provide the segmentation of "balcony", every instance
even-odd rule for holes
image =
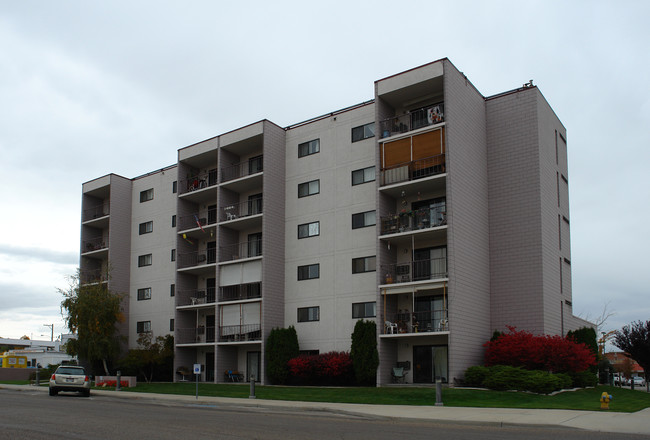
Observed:
[[[178,232],[197,228],[202,228],[207,225],[216,224],[217,218],[217,212],[216,207],[204,211],[191,214],[179,217],[178,222]]]
[[[101,203],[102,204],[89,208],[83,210],[82,215],[82,223],[89,222],[93,222],[96,220],[101,219],[108,216],[110,212],[110,206],[108,202]]]
[[[251,199],[243,202],[222,207],[220,210],[219,221],[223,222],[235,220],[256,215],[263,213],[263,201],[262,197]]]
[[[212,288],[202,289],[181,290],[176,293],[177,301],[176,306],[199,306],[207,304],[214,304],[216,299],[216,290],[213,286]]]
[[[383,330],[383,334],[390,334],[392,335],[405,334],[440,332],[447,332],[449,329],[448,314],[448,310],[436,310],[412,312],[405,310],[398,313],[389,313],[385,315]]]
[[[80,272],[80,284],[96,284],[101,283],[108,282],[108,274],[106,270],[100,269],[81,269]]]
[[[263,156],[260,155],[245,161],[221,169],[221,182],[223,183],[259,173],[263,172]]]
[[[408,112],[404,114],[386,119],[380,122],[380,129],[381,139],[415,130],[444,122],[444,104],[440,103]]]
[[[436,258],[432,259],[426,259],[407,262],[394,264],[382,265],[380,267],[382,279],[382,283],[386,285],[391,284],[395,284],[434,280],[441,280],[448,277],[447,268],[447,258]]]
[[[260,281],[255,283],[250,283],[238,285],[225,286],[219,287],[219,302],[244,300],[261,298],[261,285]]]
[[[413,211],[406,211],[383,217],[381,217],[381,235],[393,234],[413,231],[438,227],[446,225],[447,221],[444,203],[442,206],[418,209]]]
[[[217,171],[218,170],[214,169],[207,172],[197,174],[179,182],[179,195],[202,190],[209,187],[213,186],[217,184]]]
[[[97,237],[90,239],[82,241],[82,254],[94,252],[99,251],[104,249],[108,249],[107,242],[103,237]]]
[[[241,324],[239,325],[220,326],[219,331],[219,342],[231,342],[254,341],[261,341],[261,324]]]
[[[196,344],[215,343],[215,333],[216,327],[209,327],[199,326],[194,328],[180,328],[176,329],[175,340],[176,344]]]
[[[239,243],[223,246],[220,249],[220,262],[239,260],[240,259],[257,257],[262,256],[262,239],[261,238]]]
[[[198,268],[204,268],[208,265],[216,263],[216,250],[215,248],[202,251],[196,251],[184,253],[179,253],[177,261],[177,269]]]
[[[383,168],[381,172],[381,186],[391,185],[399,183],[412,181],[442,174],[446,172],[446,159],[444,153],[413,161],[402,163],[388,167]]]

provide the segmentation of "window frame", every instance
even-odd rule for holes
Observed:
[[[367,302],[352,303],[352,319],[376,318],[376,301],[370,301]],[[369,312],[372,314],[369,314],[367,309],[369,304],[372,304],[372,311]],[[357,308],[355,315],[355,305]]]
[[[364,257],[352,258],[352,274],[358,274],[363,273],[376,272],[376,256],[368,256]],[[363,270],[356,270],[356,263],[360,262],[363,261]],[[370,265],[367,263],[374,260],[374,269],[369,269]]]
[[[152,291],[151,287],[147,287],[145,288],[141,288],[137,289],[137,301],[151,300],[152,295]]]
[[[151,188],[140,192],[140,203],[142,203],[153,200],[154,198],[154,190],[155,189]]]
[[[175,194],[177,193],[177,189],[179,188],[177,188],[178,184],[177,186],[177,181],[173,181],[172,184],[172,193]]]
[[[375,166],[369,166],[371,167],[366,167],[361,169],[353,170],[351,173],[351,181],[352,186],[360,185],[366,183],[372,182],[376,180],[376,173]],[[366,170],[370,169],[374,170],[373,171],[373,175],[372,179],[366,180]],[[355,183],[355,173],[360,173],[362,178],[360,182]]]
[[[175,297],[175,282],[174,284],[170,284],[170,297]]]
[[[175,262],[176,260],[176,249],[174,248],[175,249],[171,249],[171,254],[170,256],[171,262]]]
[[[311,222],[298,225],[298,239],[303,239],[318,236],[320,235],[320,222],[318,221],[313,221],[315,222]],[[311,233],[311,229],[312,225],[317,225],[317,233],[313,234]],[[301,235],[301,228],[306,231],[306,235]]]
[[[316,179],[306,182],[305,182],[298,184],[298,198],[302,198],[311,196],[316,195],[320,193],[320,179]],[[312,190],[312,184],[316,184],[317,187],[315,192],[311,192]],[[302,194],[301,193],[301,188],[306,188],[306,193]]]
[[[171,216],[173,217],[172,218],[171,227],[174,228],[175,228],[177,224],[177,218],[175,214]]]
[[[138,267],[142,267],[151,266],[152,264],[152,254],[150,253],[138,256]]]
[[[373,120],[373,122],[368,123],[355,127],[351,128],[351,142],[353,143],[361,141],[367,139],[375,137],[375,132],[374,128],[375,124]],[[355,130],[362,132],[360,137],[355,138]],[[368,130],[366,129],[372,125],[372,130]],[[369,131],[372,135],[367,135]]]
[[[372,210],[363,212],[359,213],[356,213],[352,214],[352,230],[357,229],[369,227],[376,226],[376,210]],[[374,222],[372,223],[367,223],[368,219],[366,218],[369,213],[373,213],[374,217]],[[359,225],[355,225],[355,218],[359,219],[361,215],[362,223]]]
[[[316,264],[302,265],[297,267],[297,280],[300,281],[306,280],[317,279],[320,277],[320,267],[319,263],[314,263]],[[312,269],[315,269],[315,275],[312,271]]]
[[[153,232],[153,220],[145,222],[139,224],[139,235],[143,235],[148,234]]]
[[[298,144],[298,158],[300,158],[319,153],[320,151],[320,139],[319,138]]]
[[[306,322],[316,322],[320,321],[320,306],[310,306],[308,307],[301,307],[297,309],[297,323]],[[315,318],[313,315],[312,311],[315,311]]]
[[[136,326],[136,332],[139,334],[150,333],[152,332],[151,327],[151,321],[149,320],[147,321],[137,321]]]

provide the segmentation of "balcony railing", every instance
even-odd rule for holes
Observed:
[[[431,228],[446,225],[447,221],[445,204],[437,207],[426,208],[389,215],[381,218],[381,235],[391,234]]]
[[[84,222],[103,217],[109,215],[110,210],[110,206],[108,202],[104,203],[84,210],[82,216]]]
[[[381,265],[382,283],[385,284],[402,283],[440,279],[447,278],[447,258],[436,258],[434,259],[418,260],[409,262],[385,265]]]
[[[83,270],[80,270],[80,284],[93,284],[98,283],[107,282],[109,277],[107,271],[102,269],[87,269]]]
[[[197,305],[215,303],[216,297],[216,288],[212,287],[205,289],[199,289],[181,290],[176,293],[178,306]]]
[[[414,312],[406,311],[402,311],[398,313],[390,313],[385,315],[384,330],[384,334],[420,333],[425,332],[440,332],[449,330],[448,315],[448,310],[433,310],[429,311],[420,311]]]
[[[263,200],[261,197],[239,203],[226,206],[221,208],[219,219],[221,221],[227,221],[259,214],[263,213]]]
[[[388,185],[415,180],[444,173],[446,169],[446,161],[445,154],[441,154],[409,162],[399,164],[384,168],[381,172],[381,186]]]
[[[219,342],[251,341],[261,340],[261,328],[260,324],[243,324],[239,325],[223,326],[219,328]]]
[[[219,288],[219,301],[232,301],[259,298],[261,297],[261,285],[260,281],[255,283],[227,286],[223,286]]]
[[[196,251],[185,253],[179,253],[178,258],[177,265],[178,269],[203,265],[208,264],[216,263],[216,249],[208,249],[204,251]]]
[[[259,173],[263,171],[263,156],[259,156],[243,162],[226,167],[221,169],[221,183]]]
[[[424,127],[444,122],[444,104],[441,103],[425,107],[408,112],[405,114],[393,117],[380,121],[380,128],[381,138],[389,137],[397,134],[404,133]]]
[[[221,261],[230,261],[245,258],[250,258],[260,256],[262,255],[262,239],[256,239],[231,245],[221,246],[220,251]]]
[[[215,224],[217,220],[217,212],[216,207],[214,208],[205,210],[205,211],[179,217],[178,222],[178,230],[181,231],[201,227],[208,225]]]
[[[176,329],[176,343],[179,344],[206,343],[215,343],[215,333],[216,327],[209,327],[199,326],[194,328],[180,328]]]
[[[82,253],[91,252],[107,248],[107,241],[102,237],[96,237],[88,240],[84,240],[82,244]]]
[[[212,186],[217,185],[217,171],[218,170],[214,169],[207,172],[198,174],[181,181],[179,187],[179,193],[182,194],[189,192],[198,190]]]

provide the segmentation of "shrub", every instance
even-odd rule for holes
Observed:
[[[490,372],[489,368],[484,366],[474,366],[469,368],[465,371],[464,380],[464,385],[470,387],[483,387],[485,378]]]
[[[288,329],[276,328],[272,329],[267,339],[265,352],[266,356],[266,371],[270,382],[274,384],[286,384],[290,374],[288,365],[288,361],[293,358],[298,356],[299,352],[299,347],[296,330],[292,325]]]
[[[580,372],[574,372],[568,373],[572,381],[572,386],[581,388],[588,387],[593,387],[597,386],[598,378],[597,374],[589,370],[587,370]]]
[[[300,385],[334,385],[341,386],[350,384],[353,370],[350,355],[346,352],[331,352],[317,355],[302,355],[291,359],[287,362],[292,381],[290,382]]]
[[[352,340],[350,356],[357,384],[362,385],[374,386],[376,382],[376,373],[379,363],[376,332],[376,323],[372,321],[358,320],[352,334]]]
[[[516,367],[504,365],[496,365],[489,367],[471,367],[466,370],[465,375],[465,384],[471,386],[482,386],[490,389],[502,391],[512,390],[523,391],[527,391],[540,394],[547,394],[554,391],[570,387],[572,380],[567,374],[552,374],[548,372],[537,370],[526,370],[520,367]]]

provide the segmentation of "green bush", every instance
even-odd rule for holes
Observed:
[[[464,382],[466,386],[480,386],[494,390],[505,391],[509,390],[526,391],[541,394],[548,394],[554,391],[571,387],[573,378],[566,374],[553,374],[548,372],[536,370],[526,370],[522,368],[502,365],[497,365],[489,367],[476,366],[468,368],[465,373],[465,380]]]
[[[267,339],[265,352],[266,354],[266,370],[268,378],[272,384],[286,384],[289,378],[290,374],[288,363],[289,360],[299,355],[299,345],[296,330],[291,325],[288,329],[280,328],[276,328],[272,329]]]
[[[358,320],[351,336],[352,341],[350,355],[356,381],[358,385],[373,386],[376,384],[376,374],[379,363],[376,332],[376,324],[374,321]]]
[[[465,371],[464,380],[464,385],[470,387],[483,387],[485,378],[489,373],[489,368],[484,366],[474,366],[469,368]]]
[[[572,380],[572,386],[578,388],[593,387],[597,386],[598,378],[597,374],[589,370],[584,370],[586,371],[575,373],[568,373]]]

